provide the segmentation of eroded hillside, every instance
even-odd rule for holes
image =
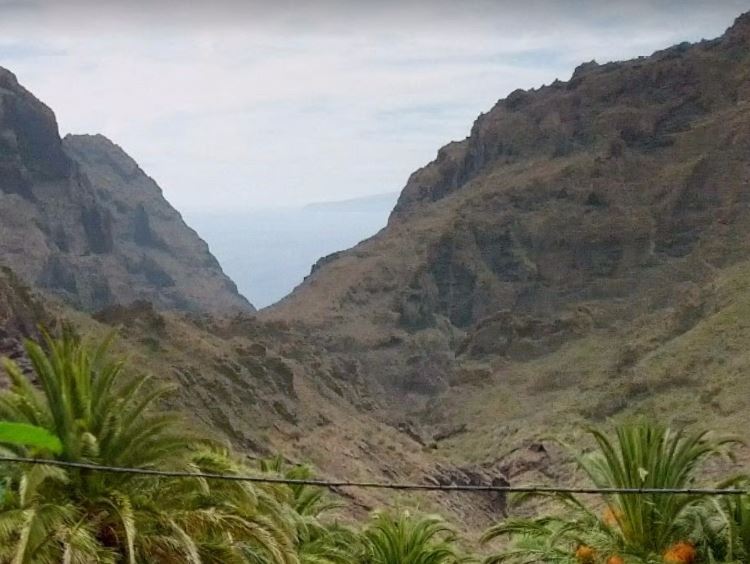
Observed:
[[[39,326],[54,334],[66,323],[87,338],[99,339],[113,330],[120,334],[116,347],[134,369],[151,373],[176,387],[168,405],[188,414],[199,431],[222,439],[249,458],[279,454],[291,461],[312,463],[326,478],[480,483],[492,479],[499,472],[490,466],[463,469],[433,455],[426,440],[406,429],[397,429],[381,418],[357,360],[344,349],[338,355],[324,349],[304,332],[285,322],[258,320],[202,241],[163,197],[160,189],[122,149],[101,135],[59,137],[53,112],[22,87],[11,73],[0,69],[0,265],[5,269],[0,275],[0,352],[29,368],[23,352],[23,338],[39,338]],[[503,512],[504,499],[480,495],[471,500],[427,495],[409,499],[428,507],[446,506],[480,529]],[[338,493],[351,499],[351,512],[364,513],[390,500],[389,494],[357,490],[342,490]]]
[[[434,161],[411,176],[385,230],[354,248],[320,261],[306,281],[288,298],[262,316],[298,324],[330,351],[351,350],[359,362],[360,377],[367,382],[388,420],[416,426],[427,437],[446,424],[457,431],[439,443],[458,459],[494,460],[526,441],[593,420],[642,411],[685,421],[716,419],[725,422],[745,402],[730,390],[745,388],[743,351],[726,345],[743,337],[744,323],[736,311],[745,302],[750,218],[750,16],[744,14],[722,38],[693,45],[683,44],[633,61],[580,65],[569,82],[557,82],[533,91],[516,91],[477,120],[468,139],[442,147]]]

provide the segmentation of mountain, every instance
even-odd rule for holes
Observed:
[[[324,477],[430,483],[564,483],[572,479],[563,454],[548,437],[578,441],[581,425],[639,415],[733,431],[746,438],[750,390],[750,159],[750,15],[744,15],[719,39],[677,46],[633,61],[581,65],[570,80],[529,91],[516,91],[477,119],[468,138],[441,148],[435,160],[411,175],[384,229],[354,247],[319,259],[308,277],[287,297],[262,312],[215,316],[175,310],[222,309],[206,295],[225,279],[206,251],[189,257],[176,239],[206,249],[156,197],[158,191],[120,150],[101,138],[70,138],[60,142],[52,114],[5,73],[0,83],[2,260],[19,272],[0,275],[0,317],[8,336],[0,335],[1,350],[18,355],[17,337],[33,332],[36,322],[63,318],[85,334],[97,335],[121,327],[120,347],[138,366],[178,385],[173,403],[189,412],[202,429],[222,435],[249,457],[278,452],[291,460],[312,462]],[[480,494],[461,496],[424,494],[407,501],[441,509],[475,532],[504,512],[504,500]],[[346,489],[355,511],[365,512],[387,499],[387,493]],[[91,316],[28,291],[22,279],[81,308],[109,306]],[[134,255],[152,260],[145,272],[170,269],[173,286],[132,266]],[[244,304],[230,288],[210,298],[231,305]],[[136,294],[152,300],[117,306]],[[174,232],[164,227],[165,216],[174,218]],[[193,265],[192,276],[172,274]],[[95,280],[110,292],[95,292]]]
[[[239,293],[199,236],[186,225],[179,214],[163,197],[160,189],[123,150],[102,136],[68,136],[61,141],[53,112],[20,85],[12,72],[0,69],[0,264],[10,267],[28,283],[86,310],[94,310],[117,303],[147,300],[162,308],[214,312],[248,310],[253,308]]]
[[[435,160],[411,175],[384,230],[353,248],[320,262],[310,277],[289,296],[260,316],[296,324],[330,351],[347,350],[357,359],[359,373],[388,420],[412,423],[429,435],[436,424],[449,424],[461,429],[460,436],[441,441],[441,451],[457,460],[494,460],[513,445],[605,417],[644,413],[688,421],[718,421],[731,428],[746,402],[737,395],[747,388],[748,359],[736,340],[747,333],[741,316],[748,300],[750,250],[750,15],[745,14],[720,39],[676,46],[632,61],[580,65],[568,82],[558,81],[535,90],[513,92],[476,120],[468,138],[440,148]]]
[[[164,199],[159,188],[122,149],[102,136],[68,136],[60,140],[53,112],[22,87],[10,72],[2,69],[0,78],[0,355],[15,359],[26,371],[31,368],[21,345],[25,337],[39,338],[40,325],[55,334],[63,324],[94,341],[117,330],[116,350],[136,370],[152,373],[175,387],[164,407],[181,409],[200,432],[228,442],[247,458],[280,454],[288,460],[315,464],[327,477],[417,480],[425,477],[442,482],[458,479],[471,483],[492,479],[483,468],[464,469],[432,457],[423,439],[382,419],[372,404],[369,390],[358,377],[356,361],[346,353],[330,353],[291,324],[258,319],[201,240]],[[504,509],[502,496],[478,496],[470,505],[477,530]],[[388,501],[388,492],[346,491],[352,512],[362,515]],[[470,504],[429,494],[422,499],[467,511]],[[331,227],[344,210],[313,210],[305,213],[324,216]],[[0,386],[8,385],[5,374],[0,374]]]
[[[213,252],[244,295],[248,296],[257,307],[265,307],[277,301],[292,291],[310,272],[311,267],[319,258],[349,247],[372,235],[384,227],[399,194],[389,193],[342,201],[324,202],[295,207],[251,210],[238,213],[190,213],[190,222],[209,243]]]

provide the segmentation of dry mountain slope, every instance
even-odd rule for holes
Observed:
[[[0,70],[0,301],[0,354],[24,361],[21,338],[35,335],[38,323],[54,331],[62,321],[97,339],[115,328],[119,330],[118,351],[129,359],[128,366],[152,373],[177,386],[170,404],[188,414],[202,433],[217,434],[233,444],[239,453],[250,457],[280,453],[290,460],[315,463],[323,475],[341,479],[422,480],[427,476],[442,482],[458,479],[466,482],[491,479],[475,467],[468,473],[440,461],[415,438],[388,425],[368,410],[369,394],[349,354],[329,354],[288,324],[258,320],[209,252],[206,245],[164,199],[157,185],[118,147],[101,136],[69,136],[61,141],[52,111],[23,88],[9,71]],[[480,529],[502,509],[502,498],[444,499],[455,511],[471,513],[465,521]],[[387,502],[386,492],[341,491],[352,500],[351,512],[362,512]],[[438,496],[424,495],[423,502],[435,504]]]
[[[439,417],[439,405],[456,420],[492,397],[521,398],[514,413],[496,414],[499,419],[545,413],[547,426],[566,417],[548,403],[557,385],[579,391],[571,401],[581,407],[589,369],[602,369],[600,386],[620,385],[607,379],[618,362],[620,378],[634,378],[630,370],[644,354],[694,327],[707,316],[705,296],[731,266],[750,259],[750,14],[745,14],[718,40],[679,45],[636,60],[604,64],[588,63],[577,68],[571,80],[528,91],[516,91],[477,119],[467,139],[444,146],[434,161],[411,175],[385,230],[352,249],[321,260],[306,281],[286,299],[261,315],[306,326],[329,350],[350,349],[359,361],[360,374],[375,392],[386,392],[392,418],[402,419],[429,399],[432,406],[422,424]],[[608,415],[637,405],[643,396],[635,392]],[[555,376],[554,362],[567,353],[569,372]],[[535,392],[529,394],[527,375],[532,366],[538,368]],[[657,335],[648,345],[638,342],[638,335]],[[611,347],[621,360],[608,361]],[[590,363],[576,368],[575,357]],[[587,416],[599,416],[593,404]]]
[[[252,306],[242,297],[211,254],[207,246],[163,197],[159,188],[122,150],[102,136],[69,136],[61,141],[53,112],[20,85],[12,73],[0,67],[0,263],[10,267],[28,283],[84,309],[93,310],[109,305],[146,299],[161,308],[219,312],[226,311],[251,310]]]
[[[281,323],[263,322],[244,312],[230,317],[159,311],[146,302],[106,308],[93,316],[32,292],[7,268],[0,272],[0,355],[13,358],[30,371],[21,343],[23,336],[37,336],[35,326],[40,323],[53,329],[61,323],[69,324],[86,337],[98,340],[116,328],[119,336],[115,343],[117,355],[127,358],[126,370],[146,371],[176,386],[165,407],[181,410],[198,433],[223,439],[234,446],[236,454],[249,459],[280,454],[290,461],[313,464],[322,477],[341,480],[453,481],[491,481],[496,472],[478,466],[465,471],[437,458],[410,436],[391,427],[361,407],[366,397],[355,403],[346,398],[359,398],[360,384],[349,379],[351,361],[319,351],[294,330]],[[499,515],[505,505],[502,496],[482,495],[459,497],[451,495],[426,494],[399,498],[402,503],[414,503],[460,517],[460,522],[478,532]],[[346,498],[346,514],[364,517],[368,511],[394,500],[391,492],[345,488],[337,492]],[[0,387],[6,385],[5,375],[0,372]]]

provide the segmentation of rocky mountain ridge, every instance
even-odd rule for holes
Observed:
[[[10,267],[27,283],[78,307],[89,310],[146,299],[161,308],[213,312],[248,311],[253,308],[238,292],[200,237],[186,225],[179,214],[163,197],[160,189],[123,150],[102,136],[69,136],[60,140],[54,113],[19,84],[12,72],[0,68],[0,264]]]
[[[632,61],[581,65],[568,82],[557,82],[532,91],[515,91],[476,120],[468,139],[442,147],[434,161],[411,175],[385,230],[356,247],[321,261],[304,284],[265,315],[343,334],[370,366],[375,384],[430,396],[459,379],[465,357],[536,358],[596,328],[610,327],[654,310],[680,306],[720,268],[748,258],[750,114],[750,15],[742,15],[722,38],[693,45],[683,44]]]

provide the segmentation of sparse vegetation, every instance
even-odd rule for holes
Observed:
[[[455,564],[482,560],[463,551],[467,545],[441,517],[405,510],[377,511],[364,524],[340,520],[339,503],[323,489],[301,484],[269,484],[115,474],[41,464],[21,465],[6,464],[0,468],[4,477],[0,491],[0,563],[92,562],[245,562],[261,564]],[[10,360],[4,363],[12,387],[0,393],[0,443],[4,452],[34,458],[105,465],[229,474],[253,472],[218,443],[188,428],[180,415],[162,412],[157,406],[168,389],[137,373],[110,354],[111,336],[93,347],[66,328],[59,339],[45,335],[43,346],[29,340],[25,346],[34,374],[33,379]],[[705,494],[608,494],[595,501],[568,494],[546,495],[540,510],[550,513],[535,517],[510,516],[486,531],[482,550],[495,552],[484,559],[485,564],[551,562],[575,564],[742,563],[750,556],[750,496],[716,498]],[[573,457],[591,484],[601,488],[687,488],[706,484],[702,472],[710,458],[729,454],[737,441],[703,432],[676,431],[657,423],[645,421],[615,426],[613,437],[597,428],[589,430],[595,450]],[[287,464],[279,457],[262,460],[254,471],[295,480],[312,478],[311,468]],[[745,486],[750,478],[727,479],[721,487]],[[489,548],[500,536],[509,539],[499,548]],[[533,497],[528,493],[515,499],[516,505]]]

